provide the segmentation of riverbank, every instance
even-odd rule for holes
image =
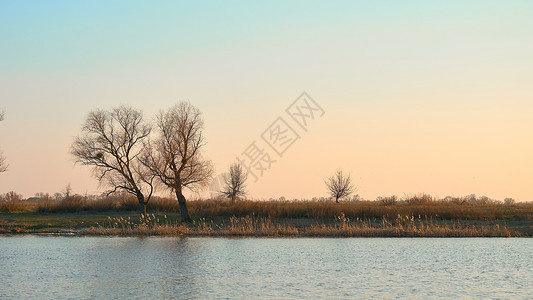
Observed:
[[[88,236],[195,236],[218,237],[532,237],[533,221],[491,220],[441,220],[430,218],[407,216],[399,216],[395,218],[349,219],[344,214],[334,219],[285,218],[273,218],[252,216],[240,217],[229,217],[195,218],[191,224],[180,223],[178,214],[151,214],[142,225],[135,212],[124,212],[115,214],[97,213],[43,214],[32,213],[0,215],[0,234],[50,234]]]
[[[279,220],[273,221],[268,218],[245,217],[241,218],[233,217],[226,221],[218,223],[202,219],[191,224],[168,223],[163,219],[154,216],[145,224],[132,224],[128,219],[120,218],[110,219],[110,226],[93,227],[79,232],[80,235],[126,236],[203,236],[226,237],[520,237],[524,235],[517,230],[509,230],[508,226],[497,224],[485,224],[477,225],[460,222],[439,222],[431,220],[416,219],[412,217],[399,217],[395,220],[380,219],[351,221],[343,216],[332,222],[325,222],[303,225],[296,220]]]
[[[364,201],[337,203],[329,201],[258,201],[246,200],[234,202],[218,199],[188,201],[188,207],[194,222],[185,224],[179,222],[179,208],[174,200],[166,198],[155,198],[148,206],[150,213],[149,219],[141,222],[138,215],[135,199],[127,196],[121,198],[111,197],[93,200],[77,196],[61,201],[30,202],[24,200],[4,201],[0,210],[0,234],[64,234],[87,235],[148,236],[260,236],[283,237],[507,237],[533,237],[533,203],[508,204],[480,198],[456,198],[445,200],[437,200],[427,195],[418,195],[399,200],[395,197],[383,198],[379,201]]]

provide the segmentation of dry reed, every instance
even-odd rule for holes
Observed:
[[[273,219],[286,218],[332,219],[343,214],[350,219],[394,218],[398,215],[409,215],[446,220],[533,220],[533,203],[520,203],[509,205],[499,202],[482,200],[483,198],[468,201],[462,198],[443,199],[437,200],[427,195],[415,195],[399,200],[395,197],[378,198],[378,201],[366,201],[337,203],[330,201],[258,201],[246,200],[234,202],[220,199],[196,200],[188,201],[188,207],[191,215],[198,217],[243,217],[251,215]],[[7,213],[36,211],[40,213],[104,212],[125,211],[137,211],[139,206],[135,197],[125,194],[120,194],[94,199],[77,195],[58,201],[54,201],[48,198],[37,202],[17,199],[8,199],[0,202],[0,212]],[[179,213],[179,206],[174,199],[154,197],[148,205],[148,211],[158,213]]]
[[[186,224],[170,221],[166,216],[162,217],[152,215],[136,224],[131,218],[110,218],[108,223],[80,231],[81,235],[141,236],[201,236],[268,237],[519,237],[520,233],[498,225],[475,226],[457,222],[450,224],[439,224],[436,220],[417,218],[413,216],[398,216],[392,220],[384,218],[380,220],[363,220],[357,219],[352,221],[344,215],[337,217],[335,224],[324,224],[299,227],[280,224],[274,224],[270,218],[250,216],[242,217],[231,217],[228,222],[217,223],[203,219],[196,221],[192,224]]]

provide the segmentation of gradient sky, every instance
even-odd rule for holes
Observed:
[[[10,163],[9,172],[0,174],[0,194],[13,190],[28,197],[38,192],[59,192],[70,183],[75,193],[98,193],[104,191],[90,175],[90,168],[74,164],[69,148],[88,112],[93,109],[108,109],[125,103],[141,109],[149,116],[182,100],[188,100],[201,109],[206,123],[206,155],[215,163],[218,173],[225,171],[230,163],[274,121],[305,90],[324,109],[325,114],[311,123],[307,132],[299,131],[301,138],[255,183],[249,182],[249,191],[252,198],[306,198],[326,196],[323,179],[339,167],[351,173],[359,195],[367,199],[396,194],[400,196],[425,192],[437,196],[477,194],[499,199],[511,197],[521,201],[533,200],[533,13],[533,1],[289,1],[53,1],[0,1],[0,110],[6,111],[6,119],[0,123],[0,147]]]

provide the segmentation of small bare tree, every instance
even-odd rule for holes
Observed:
[[[349,174],[345,175],[342,170],[338,169],[335,174],[329,177],[324,181],[328,189],[331,196],[335,199],[338,204],[340,199],[349,196],[355,190],[351,182],[351,178]]]
[[[5,157],[4,157],[2,152],[0,152],[0,173],[7,171],[8,165],[6,161]],[[0,111],[0,121],[3,121],[4,119],[4,112],[2,111]]]
[[[157,118],[157,126],[159,130],[159,136],[155,144],[143,157],[144,164],[158,179],[161,184],[175,194],[180,208],[181,220],[186,223],[191,221],[183,191],[184,187],[194,190],[208,185],[213,172],[212,163],[201,156],[201,150],[205,143],[203,133],[204,123],[202,119],[200,110],[188,102],[181,102],[165,111],[160,112]]]
[[[63,193],[65,199],[70,199],[70,198],[72,194],[72,190],[71,185],[72,184],[68,183]]]
[[[246,195],[245,187],[245,183],[247,179],[247,172],[243,168],[243,166],[237,162],[230,165],[229,173],[224,174],[224,185],[223,190],[219,192],[223,196],[231,199],[233,203],[239,198]]]
[[[94,176],[103,184],[112,189],[108,194],[121,190],[125,191],[136,196],[140,205],[140,212],[142,216],[146,216],[146,207],[153,193],[155,176],[148,171],[141,162],[140,158],[148,143],[147,139],[151,131],[150,125],[144,122],[142,112],[129,107],[122,106],[109,111],[98,110],[90,112],[82,128],[82,135],[78,136],[72,146],[71,153],[79,163],[93,167]]]

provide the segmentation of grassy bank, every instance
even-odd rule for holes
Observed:
[[[124,212],[115,214],[93,213],[39,214],[35,213],[9,214],[0,215],[0,233],[8,234],[27,233],[72,233],[82,235],[151,236],[253,236],[292,237],[512,237],[533,237],[533,223],[529,221],[489,220],[446,220],[401,216],[394,218],[350,219],[343,215],[333,219],[285,218],[271,218],[254,216],[240,217],[226,217],[196,218],[192,224],[179,223],[179,214],[153,214],[147,222],[141,222],[135,212]]]
[[[178,207],[175,200],[164,198],[154,198],[148,206],[152,218],[149,223],[142,225],[137,215],[137,203],[135,199],[126,195],[96,199],[76,196],[60,201],[31,201],[16,199],[0,202],[0,233],[38,233],[71,231],[86,235],[126,235],[201,236],[284,236],[379,237],[470,237],[533,236],[533,203],[506,204],[482,199],[471,201],[464,199],[434,199],[426,195],[413,196],[404,199],[386,198],[379,201],[367,201],[336,203],[329,201],[238,201],[234,203],[224,200],[194,200],[187,203],[194,220],[192,224],[179,224]]]
[[[433,218],[447,220],[463,219],[468,220],[491,220],[498,219],[533,220],[533,203],[506,204],[496,201],[482,198],[455,198],[435,199],[427,195],[417,195],[398,200],[394,197],[383,198],[379,201],[364,201],[335,203],[330,201],[257,201],[245,200],[232,203],[226,200],[214,199],[188,201],[188,207],[191,214],[197,217],[212,217],[216,216],[231,217],[245,217],[253,214],[260,217],[279,218],[297,218],[332,219],[344,214],[347,218],[356,219],[380,218],[385,217],[392,218],[398,215]],[[63,213],[110,213],[128,211],[136,211],[138,207],[137,199],[129,195],[120,195],[94,199],[76,195],[60,201],[55,201],[46,198],[38,201],[15,199],[0,201],[0,213],[20,213],[29,212],[54,214]],[[154,197],[148,205],[148,211],[154,213],[178,213],[179,208],[175,199]]]
[[[129,218],[110,218],[108,223],[80,231],[80,235],[113,236],[214,236],[237,237],[519,237],[524,236],[518,231],[509,229],[505,226],[484,224],[478,226],[461,222],[445,223],[432,220],[425,220],[406,217],[399,217],[394,220],[383,219],[379,220],[359,220],[351,221],[343,216],[339,217],[332,223],[312,224],[304,226],[285,221],[285,223],[275,222],[268,218],[254,217],[231,217],[228,221],[216,222],[201,219],[191,224],[174,223],[165,217],[158,217],[154,215],[144,224],[136,224]]]

